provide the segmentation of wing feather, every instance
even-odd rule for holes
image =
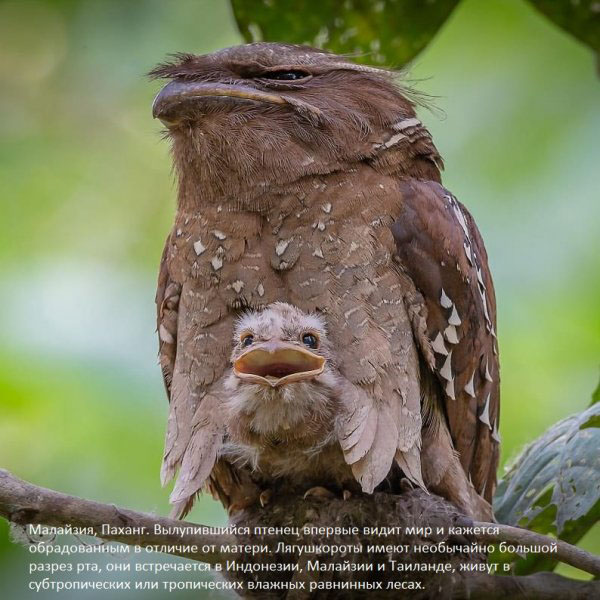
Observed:
[[[344,455],[363,491],[370,493],[389,475],[394,461],[403,468],[405,475],[417,485],[423,485],[419,457],[421,424],[418,356],[411,337],[409,318],[403,303],[401,288],[396,272],[382,267],[380,271],[365,277],[350,271],[356,283],[343,295],[342,300],[330,314],[332,329],[346,342],[340,355],[341,386],[338,395],[342,403],[342,416],[338,425],[338,436]],[[375,244],[379,243],[367,228],[366,237]],[[361,247],[360,243],[347,234],[353,247]]]
[[[201,405],[194,416],[191,428],[190,440],[184,454],[176,484],[170,497],[170,503],[177,504],[193,496],[202,488],[209,477],[217,459],[218,452],[222,445],[224,428],[217,418],[223,412],[220,406],[220,398],[215,395],[208,395],[203,398]]]
[[[203,308],[216,306],[216,301],[208,290],[196,290],[197,285],[192,281],[181,284],[174,280],[169,269],[169,254],[172,239],[169,235],[161,259],[156,299],[157,309],[157,328],[159,336],[159,359],[169,400],[169,412],[161,474],[161,481],[164,486],[179,472],[170,500],[174,507],[173,515],[180,516],[189,511],[197,494],[207,481],[215,464],[223,438],[223,425],[219,419],[218,381],[227,363],[230,319],[221,319],[218,311],[201,311],[200,314],[212,314],[217,316],[212,323],[198,320],[197,304],[201,303]],[[212,339],[225,340],[216,347]]]
[[[361,426],[357,428],[352,432],[354,435],[348,436],[343,440],[342,447],[345,451],[345,457],[348,464],[352,464],[364,457],[371,448],[377,432],[378,426],[378,412],[371,402],[369,404],[366,417],[363,421]]]
[[[420,306],[415,307],[424,317],[419,321],[426,324],[424,330],[413,327],[421,352],[438,379],[451,435],[463,467],[470,476],[477,491],[490,501],[495,487],[499,445],[493,434],[498,430],[499,408],[499,368],[496,335],[496,310],[494,290],[484,245],[479,232],[470,214],[450,193],[437,183],[408,180],[399,183],[402,203],[392,228],[401,267],[414,283],[422,299]]]
[[[172,382],[175,361],[178,311],[181,287],[170,279],[168,267],[168,251],[170,244],[170,235],[166,241],[160,263],[157,291],[155,300],[157,307],[157,330],[159,337],[159,361],[167,394],[169,396]]]
[[[375,434],[367,452],[362,458],[352,464],[352,469],[354,476],[361,485],[364,492],[372,493],[377,485],[386,478],[390,471],[394,459],[398,437],[398,430],[394,419],[388,407],[381,407],[377,410],[373,410],[375,417]]]

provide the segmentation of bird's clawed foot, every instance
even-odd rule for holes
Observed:
[[[401,493],[407,493],[413,490],[415,487],[411,482],[409,479],[403,477],[400,481],[400,489]]]
[[[260,505],[264,508],[267,504],[269,504],[272,498],[273,494],[273,493],[271,489],[267,489],[267,490],[262,491],[260,495],[259,496],[259,501]]]
[[[304,495],[302,499],[308,500],[306,499],[324,501],[329,500],[335,498],[335,494],[329,490],[321,486],[316,486],[307,490]]]
[[[229,517],[231,517],[237,513],[246,510],[250,508],[254,505],[254,502],[248,502],[243,500],[234,502],[227,507],[227,512]]]
[[[306,491],[303,497],[306,500],[312,500],[325,501],[333,499],[337,497],[336,494],[328,489],[321,486],[316,486],[311,488]],[[343,500],[348,500],[352,495],[349,490],[343,489],[342,496]]]
[[[266,490],[261,493],[258,487],[253,487],[250,489],[246,488],[245,493],[240,493],[233,495],[230,499],[230,504],[227,509],[228,513],[230,517],[241,511],[252,509],[254,507],[259,503],[263,508],[270,498],[270,490]]]

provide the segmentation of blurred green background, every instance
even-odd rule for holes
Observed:
[[[35,483],[93,499],[166,515],[168,490],[161,490],[158,477],[167,407],[156,359],[153,295],[158,261],[174,210],[174,189],[168,150],[150,113],[151,100],[161,83],[147,81],[143,74],[172,51],[206,53],[241,41],[226,0],[134,0],[49,0],[0,2],[0,177],[1,185],[0,290],[4,307],[0,313],[0,466]],[[420,111],[446,161],[445,184],[471,209],[486,240],[498,296],[502,381],[502,462],[561,417],[585,408],[597,381],[600,351],[600,85],[591,54],[520,0],[465,0],[417,60],[410,74],[418,88],[434,96],[437,111]],[[25,548],[9,543],[7,524],[0,519],[0,580],[7,598],[34,597],[26,588],[29,555]],[[225,523],[220,506],[207,498],[199,503],[190,518],[208,524]],[[582,546],[600,553],[598,526],[585,539]]]

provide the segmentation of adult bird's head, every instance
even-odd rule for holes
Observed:
[[[255,43],[225,49],[208,55],[177,54],[172,61],[158,66],[151,73],[151,77],[170,79],[153,101],[153,115],[165,125],[172,141],[176,168],[179,174],[181,186],[202,187],[203,201],[237,195],[239,202],[249,202],[272,184],[284,185],[307,175],[326,173],[371,156],[381,142],[381,134],[397,123],[414,117],[413,104],[396,84],[390,71],[355,64],[337,55],[308,47],[273,43]]]
[[[323,319],[319,315],[306,313],[286,303],[277,302],[260,311],[246,313],[238,320],[234,334],[234,345],[231,357],[232,370],[226,382],[227,405],[234,420],[246,420],[250,429],[267,434],[299,426],[308,427],[322,419],[329,419],[335,410],[334,390],[337,382],[333,355]]]

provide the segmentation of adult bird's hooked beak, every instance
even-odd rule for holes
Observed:
[[[172,81],[162,88],[153,101],[152,112],[154,118],[158,118],[167,127],[176,126],[184,117],[185,110],[204,98],[226,98],[237,100],[289,106],[310,120],[316,123],[320,121],[321,111],[317,108],[301,100],[287,96],[260,90],[249,86],[214,82],[182,81]]]
[[[323,372],[326,362],[325,358],[316,354],[305,348],[289,343],[277,341],[271,341],[257,344],[239,357],[233,364],[233,373],[242,380],[275,388],[287,384],[314,378]]]

